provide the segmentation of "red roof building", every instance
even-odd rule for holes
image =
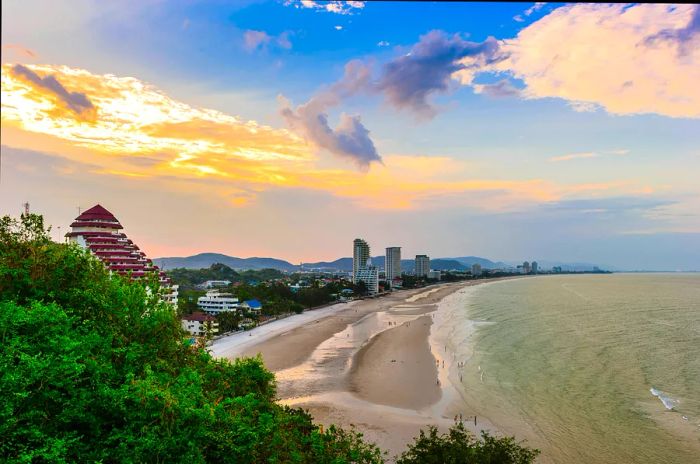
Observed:
[[[65,235],[70,241],[88,249],[103,262],[109,271],[135,279],[140,279],[150,273],[157,273],[162,286],[172,291],[166,292],[165,299],[173,304],[177,304],[177,286],[172,286],[169,278],[121,231],[123,227],[112,213],[98,204],[80,214],[71,225],[71,231]]]

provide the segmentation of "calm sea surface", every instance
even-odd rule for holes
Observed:
[[[540,462],[575,463],[700,463],[700,274],[614,274],[610,275],[546,276],[475,286],[464,297],[466,307],[453,315],[455,322],[476,327],[467,338],[454,341],[469,359],[464,370],[464,393],[469,409],[492,420],[502,430],[525,440],[543,451]]]

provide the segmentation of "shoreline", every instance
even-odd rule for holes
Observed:
[[[422,428],[432,425],[445,432],[461,412],[466,427],[477,435],[482,430],[497,431],[486,418],[479,417],[476,427],[473,421],[474,414],[463,405],[459,385],[458,361],[449,356],[450,352],[440,352],[443,317],[447,310],[442,301],[474,286],[521,278],[517,276],[455,282],[397,292],[375,299],[357,300],[320,309],[318,313],[302,318],[289,317],[252,330],[248,333],[234,335],[216,341],[211,348],[214,356],[231,358],[261,354],[266,367],[276,374],[279,403],[309,410],[318,424],[357,428],[368,440],[376,443],[392,457],[402,452]]]

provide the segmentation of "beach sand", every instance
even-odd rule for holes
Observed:
[[[492,424],[482,418],[474,425],[473,414],[465,410],[457,388],[451,383],[459,380],[454,361],[436,345],[443,342],[430,333],[441,300],[465,287],[496,280],[490,279],[438,285],[421,289],[399,291],[380,298],[362,300],[312,311],[256,328],[253,334],[240,333],[215,341],[211,348],[214,355],[231,358],[261,354],[266,366],[276,375],[280,403],[308,410],[319,424],[354,427],[389,453],[390,458],[404,450],[421,429],[433,424],[445,432],[453,423],[455,415],[462,413],[468,428],[477,433],[483,429],[494,431]]]
[[[363,399],[374,403],[412,409],[420,409],[437,402],[441,395],[441,390],[436,381],[438,371],[435,360],[429,350],[428,338],[432,321],[431,316],[423,316],[411,322],[406,322],[395,328],[382,332],[376,336],[355,355],[349,377],[350,391]]]

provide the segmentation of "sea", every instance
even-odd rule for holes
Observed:
[[[484,284],[462,290],[450,316],[450,347],[456,359],[464,359],[459,387],[466,411],[487,419],[501,431],[541,450],[540,463],[700,463],[700,274],[684,273],[599,274],[538,276]]]

